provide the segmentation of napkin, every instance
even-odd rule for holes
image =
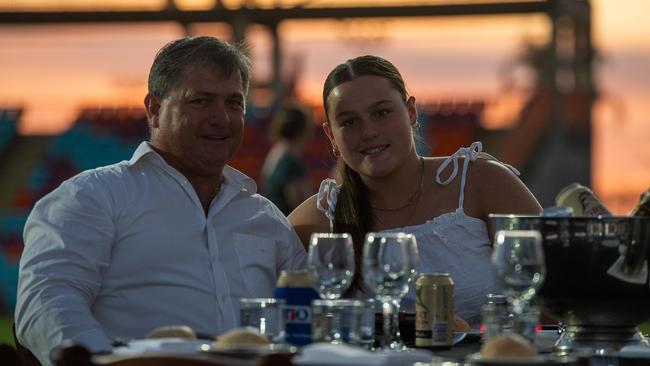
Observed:
[[[650,347],[639,345],[632,345],[628,346],[623,346],[616,354],[616,356],[623,358],[627,357],[634,358],[639,358],[650,359]]]
[[[157,339],[138,339],[129,341],[127,345],[114,348],[113,353],[126,355],[131,354],[170,352],[177,353],[197,353],[200,349],[201,345],[210,343],[209,341],[197,339],[175,338],[159,338]]]
[[[368,351],[361,348],[343,344],[315,343],[302,348],[300,354],[293,359],[294,364],[301,366],[331,365],[332,366],[344,365],[353,366],[364,366],[375,365],[379,366],[388,365],[410,365],[416,362],[430,362],[433,358],[433,354],[427,351],[411,349],[403,352],[384,352],[380,351],[374,352]]]

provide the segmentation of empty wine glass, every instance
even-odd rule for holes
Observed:
[[[366,285],[374,291],[376,299],[382,302],[383,326],[383,335],[380,347],[385,351],[392,350],[400,351],[406,349],[400,337],[398,321],[399,303],[401,299],[409,290],[409,286],[415,279],[417,275],[418,257],[418,251],[415,237],[411,234],[399,233],[367,233],[363,250],[363,275]]]
[[[323,300],[335,300],[324,303],[318,315],[318,321],[313,323],[320,329],[313,329],[314,334],[320,334],[321,339],[329,339],[331,343],[337,344],[345,341],[341,325],[343,315],[335,301],[340,298],[350,285],[355,271],[353,244],[351,236],[346,233],[315,233],[311,235],[308,253],[308,262],[315,275],[314,287]]]
[[[308,253],[308,262],[315,274],[315,280],[314,287],[317,291],[322,299],[334,300],[340,298],[350,285],[355,271],[353,244],[351,236],[346,233],[315,233],[311,235]]]
[[[506,297],[516,316],[522,314],[528,303],[535,295],[543,283],[545,275],[545,266],[541,235],[537,230],[503,230],[496,233],[492,261],[498,277],[503,282]]]

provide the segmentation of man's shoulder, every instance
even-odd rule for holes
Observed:
[[[271,200],[264,196],[258,193],[250,194],[247,199],[257,207],[264,211],[272,214],[275,216],[279,216],[284,219],[286,218],[279,209]]]
[[[130,165],[128,161],[122,161],[120,162],[83,171],[68,179],[69,182],[74,183],[89,183],[109,180],[122,179],[131,172],[129,172]]]
[[[55,188],[40,198],[35,205],[35,209],[53,205],[56,202],[67,202],[80,201],[87,202],[91,201],[100,202],[108,202],[108,197],[115,196],[115,189],[120,186],[125,170],[126,166],[123,162],[87,170],[81,172],[63,181]]]
[[[128,161],[122,161],[113,164],[86,170],[79,173],[65,180],[55,189],[48,195],[66,192],[75,195],[82,192],[87,192],[90,194],[104,193],[109,194],[117,188],[128,184],[129,180],[128,177],[137,177],[137,174],[133,174],[130,168],[131,166]]]
[[[142,142],[138,147],[130,160],[124,160],[107,165],[85,170],[70,178],[69,181],[76,182],[87,182],[113,180],[121,181],[125,178],[132,176],[136,177],[141,175],[135,172],[136,167],[142,167],[143,162],[148,161],[144,157],[149,155],[153,151],[146,142]]]

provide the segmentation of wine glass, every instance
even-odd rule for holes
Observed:
[[[315,233],[311,235],[308,253],[308,263],[314,274],[314,287],[322,299],[331,301],[324,302],[325,309],[321,309],[318,322],[313,322],[321,328],[312,330],[317,333],[324,332],[323,339],[329,339],[331,343],[337,344],[344,342],[341,324],[341,319],[343,315],[335,302],[347,290],[351,283],[355,270],[353,243],[351,236],[346,233]]]
[[[400,233],[367,233],[363,250],[363,273],[365,284],[374,291],[376,299],[382,302],[383,324],[383,335],[381,343],[381,348],[386,351],[400,351],[406,349],[400,337],[398,320],[399,306],[400,299],[409,291],[409,286],[415,279],[417,275],[418,257],[418,252],[416,240],[412,234]]]
[[[315,280],[314,287],[322,299],[333,300],[340,298],[350,285],[355,271],[353,243],[351,236],[346,233],[315,233],[311,235],[308,253],[308,264],[313,269],[315,276]]]
[[[494,249],[492,255],[492,261],[498,277],[504,286],[506,298],[516,316],[522,315],[528,303],[535,295],[543,283],[545,275],[545,266],[541,235],[537,230],[503,230],[496,232]]]

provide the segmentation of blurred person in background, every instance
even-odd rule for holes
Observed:
[[[449,272],[455,284],[455,312],[477,331],[480,324],[480,309],[486,300],[486,294],[500,292],[491,264],[492,236],[488,215],[492,213],[537,214],[541,212],[540,204],[518,177],[515,169],[482,152],[482,146],[478,141],[448,157],[422,157],[415,151],[415,140],[419,126],[414,96],[409,95],[399,71],[388,61],[378,56],[360,56],[339,65],[326,77],[323,93],[326,121],[323,126],[339,164],[341,179],[339,186],[332,178],[324,180],[317,195],[312,196],[290,214],[289,219],[306,247],[313,232],[349,232],[353,237],[357,272],[347,296],[371,297],[371,290],[363,286],[360,262],[365,235],[369,232],[406,232],[416,235],[420,258],[419,273]],[[414,313],[415,296],[413,286],[402,302],[402,310]]]
[[[36,203],[24,227],[25,246],[20,262],[18,294],[15,318],[18,341],[32,351],[43,364],[50,364],[50,352],[65,339],[84,346],[92,352],[111,352],[114,339],[143,337],[154,328],[171,325],[187,325],[199,334],[217,335],[237,326],[239,299],[247,297],[272,297],[279,271],[303,267],[305,260],[305,250],[284,215],[268,200],[258,194],[253,180],[227,165],[242,143],[245,104],[250,78],[250,62],[243,50],[212,37],[200,36],[171,41],[158,52],[151,68],[145,106],[152,140],[140,143],[131,160],[83,172],[66,181]]]
[[[277,112],[270,126],[270,136],[273,144],[267,156],[262,169],[263,193],[269,199],[286,215],[306,199],[314,193],[314,191],[307,168],[303,160],[302,155],[306,143],[312,138],[314,129],[311,112],[296,104],[282,108]]]

